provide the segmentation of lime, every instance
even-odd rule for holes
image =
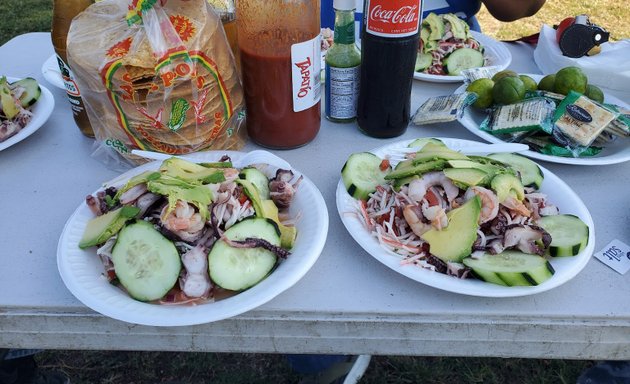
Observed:
[[[603,103],[604,101],[604,95],[602,90],[598,87],[594,85],[590,84],[588,84],[584,95],[592,100],[596,102]]]
[[[511,70],[503,70],[501,71],[496,73],[492,78],[492,79],[495,83],[499,80],[504,77],[518,77],[518,74],[515,72]]]
[[[480,78],[470,83],[466,89],[466,91],[476,93],[478,97],[476,101],[473,104],[473,106],[480,109],[484,109],[490,107],[493,103],[492,91],[494,85],[494,81],[488,78]]]
[[[550,74],[542,78],[538,84],[538,89],[551,92],[555,92],[554,84],[555,82],[555,74]]]
[[[525,75],[519,75],[519,77],[523,82],[527,91],[534,91],[538,89],[538,86],[535,80],[529,76]]]
[[[509,104],[524,100],[526,90],[525,85],[519,77],[508,77],[510,76],[499,79],[495,84],[492,91],[493,101],[498,104]]]
[[[566,95],[572,90],[579,93],[583,94],[586,92],[587,82],[587,77],[579,67],[566,67],[559,70],[556,74],[554,85],[555,92]]]

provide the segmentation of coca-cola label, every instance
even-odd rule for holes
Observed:
[[[318,103],[321,98],[321,37],[319,35],[313,39],[301,43],[293,44],[291,48],[292,83],[293,97],[293,107],[294,113],[308,109]]]
[[[414,35],[418,32],[420,21],[420,16],[422,11],[421,0],[365,0],[366,4],[364,18],[365,26],[368,33],[379,36],[388,37],[402,37]]]

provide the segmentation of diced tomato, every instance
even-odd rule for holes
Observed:
[[[241,192],[238,198],[239,203],[244,204],[249,198],[242,192]]]
[[[379,167],[381,171],[383,171],[387,170],[390,166],[390,161],[387,159],[383,159],[381,162]]]
[[[424,197],[427,201],[429,205],[430,206],[434,206],[439,204],[439,200],[432,190],[428,189]]]

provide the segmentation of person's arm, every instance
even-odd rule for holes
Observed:
[[[511,1],[501,0],[482,0],[482,2],[486,7],[491,15],[498,20],[506,22],[514,21],[526,17],[533,16],[544,4],[546,0],[515,0]]]

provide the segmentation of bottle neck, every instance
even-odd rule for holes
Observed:
[[[334,35],[333,40],[335,44],[355,44],[354,24],[354,10],[335,10],[335,18]]]

